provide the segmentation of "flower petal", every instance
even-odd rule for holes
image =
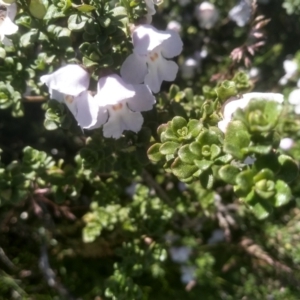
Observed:
[[[0,40],[4,46],[9,46],[7,47],[12,46],[13,46],[13,44],[11,40],[4,36],[5,35],[0,34]]]
[[[146,85],[142,84],[138,85],[133,85],[134,88],[136,92],[135,96],[127,100],[128,107],[133,111],[139,112],[143,111],[147,111],[152,109],[154,104],[156,103],[156,99],[155,98],[152,94],[150,90]]]
[[[12,22],[12,20],[10,18],[6,17],[1,24],[0,28],[1,30],[1,34],[4,35],[10,35],[16,33],[18,30],[18,26]]]
[[[145,0],[146,7],[147,9],[147,13],[150,15],[154,15],[156,12],[153,0]]]
[[[250,101],[250,100],[255,99],[261,99],[271,101],[275,101],[279,103],[282,103],[284,100],[284,98],[282,94],[278,93],[269,93],[251,92],[253,93],[249,93],[243,94],[243,99],[246,99]]]
[[[140,130],[143,123],[143,116],[138,112],[133,112],[128,109],[126,105],[124,105],[121,111],[114,112],[112,109],[109,110],[110,116],[107,123],[103,125],[103,133],[104,137],[111,137],[116,139],[120,138],[124,130],[130,130],[136,132]]]
[[[288,102],[293,105],[299,105],[300,103],[300,89],[296,89],[294,90],[290,93],[288,98]]]
[[[56,100],[61,103],[65,102],[64,101],[64,94],[61,93],[55,90],[49,90],[50,98]]]
[[[175,31],[174,30],[170,30],[166,31],[169,32],[171,36],[170,37],[170,38],[162,42],[161,51],[162,55],[166,58],[172,58],[179,55],[182,51],[183,47],[183,43],[181,39],[179,34]]]
[[[53,73],[48,75],[45,75],[40,78],[41,82],[46,84],[50,90],[56,90],[67,95],[78,96],[82,92],[88,89],[90,78],[89,74],[82,68],[78,65],[71,65],[73,64],[62,67]]]
[[[218,128],[224,133],[225,133],[228,125],[230,121],[230,119],[225,119],[218,122]]]
[[[122,78],[115,74],[109,76],[100,78],[98,82],[98,92],[95,98],[97,99],[98,105],[103,107],[107,105],[113,105],[117,104],[122,101],[134,97],[135,93],[133,86],[130,84],[126,84]]]
[[[175,62],[166,60],[162,56],[157,62],[148,64],[149,71],[145,78],[145,84],[155,93],[159,92],[161,87],[162,81],[173,81],[176,77],[178,70],[178,66]]]
[[[98,107],[98,114],[96,123],[92,126],[87,129],[95,129],[100,127],[107,122],[109,116],[108,111],[105,107]]]
[[[170,38],[171,36],[170,31],[161,31],[154,28],[153,26],[149,25],[141,25],[136,28],[136,29],[133,33],[132,39],[133,38],[134,51],[136,54],[143,55],[147,55],[149,51],[151,51],[162,44],[162,42]]]
[[[224,119],[231,119],[233,113],[239,108],[243,109],[247,106],[249,102],[252,98],[251,99],[246,97],[245,99],[244,97],[241,99],[239,99],[231,101],[226,103],[224,107],[224,111],[223,113]]]
[[[84,91],[74,99],[75,103],[76,101],[77,113],[75,117],[79,125],[83,128],[89,128],[93,126],[97,123],[98,113],[99,107],[95,98],[92,96],[86,91]],[[103,123],[104,124],[106,120],[106,118]]]
[[[11,20],[13,21],[14,20],[17,13],[17,4],[15,3],[11,3],[7,8],[7,15],[10,19]]]
[[[246,25],[249,21],[252,13],[252,7],[251,2],[243,1],[240,2],[240,3],[235,6],[229,11],[228,15],[231,20],[237,23],[238,26],[242,27]]]
[[[134,84],[138,84],[143,82],[147,73],[147,71],[146,58],[144,58],[140,56],[133,53],[127,57],[121,67],[120,73],[122,77],[126,82]]]

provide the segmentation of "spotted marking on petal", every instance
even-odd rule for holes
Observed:
[[[154,62],[159,56],[157,52],[153,52],[155,53],[150,54],[150,56],[149,56],[151,61]]]
[[[74,97],[70,95],[66,95],[65,94],[64,99],[68,104],[72,104],[74,100]]]
[[[123,104],[121,103],[119,103],[115,105],[112,105],[112,109],[115,111],[121,110],[123,106]]]

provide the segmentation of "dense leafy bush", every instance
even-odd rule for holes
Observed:
[[[300,52],[299,1],[261,0],[210,0],[163,0],[0,0],[0,149],[0,299],[113,299],[117,300],[164,299],[300,299],[299,241],[300,195],[299,171],[300,151]]]

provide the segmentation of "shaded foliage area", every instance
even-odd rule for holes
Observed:
[[[142,24],[147,10],[144,1],[20,1],[15,21],[20,30],[10,37],[13,45],[0,47],[0,146],[1,150],[0,178],[0,299],[179,299],[300,299],[299,205],[300,191],[298,168],[300,158],[299,137],[300,119],[288,102],[280,103],[255,99],[243,110],[237,110],[225,134],[218,128],[226,101],[251,91],[282,92],[286,97],[295,87],[299,72],[283,87],[277,83],[284,74],[282,62],[292,54],[300,70],[299,45],[295,42],[300,36],[298,2],[275,0],[265,4],[260,0],[247,25],[240,28],[226,16],[236,1],[212,1],[220,12],[220,18],[211,30],[200,28],[194,11],[200,1],[190,1],[185,7],[174,1],[166,0],[157,9],[152,23],[163,31],[171,19],[180,22],[184,51],[177,59],[180,70],[174,83],[164,82],[160,93],[156,95],[157,103],[153,110],[143,113],[144,127],[137,133],[128,131],[118,140],[104,138],[101,129],[87,131],[80,128],[65,105],[49,98],[46,88],[40,83],[40,76],[54,71],[64,63],[82,64],[92,75],[90,90],[95,90],[98,78],[119,71],[121,64],[132,50],[130,24]],[[191,56],[198,62],[191,77],[184,76],[184,61]],[[295,142],[290,150],[279,149],[280,139],[288,136]],[[248,164],[244,161],[250,156],[256,161]],[[253,77],[253,67],[258,69]]]

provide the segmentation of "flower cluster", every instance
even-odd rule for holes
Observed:
[[[151,93],[148,87],[142,84],[132,85],[134,84],[127,84],[117,75],[112,75],[100,78],[97,88],[97,94],[93,97],[88,91],[90,77],[89,73],[78,65],[66,65],[50,75],[45,75],[41,77],[41,81],[47,85],[50,93],[50,97],[60,102],[65,103],[74,116],[80,126],[85,129],[92,129],[101,127],[103,124],[103,133],[105,137],[119,138],[124,130],[130,130],[136,132],[140,130],[143,122],[143,118],[140,112],[150,110],[155,102],[155,98]]]
[[[162,81],[174,81],[178,71],[178,65],[174,62],[166,59],[168,58],[172,58],[180,54],[182,50],[183,44],[178,33],[172,30],[166,31],[161,31],[156,29],[150,25],[143,25],[136,28],[133,33],[133,43],[134,49],[132,54],[128,56],[121,67],[121,75],[124,80],[129,83],[136,84],[144,82],[154,93],[159,93]]]
[[[121,67],[121,77],[116,74],[100,78],[98,82],[97,94],[93,97],[88,91],[90,79],[90,75],[78,65],[68,65],[61,68],[52,74],[42,76],[40,80],[48,86],[51,98],[66,104],[81,127],[87,129],[93,129],[103,126],[103,133],[105,137],[120,138],[124,130],[129,130],[137,132],[142,128],[143,120],[142,111],[151,110],[155,102],[155,98],[151,92],[158,93],[163,81],[174,81],[178,71],[178,66],[175,62],[168,60],[180,54],[182,50],[183,44],[178,33],[173,30],[161,31],[148,24],[136,27],[133,31],[132,35],[133,47],[133,53],[127,57]],[[154,4],[159,4],[159,1],[146,0],[146,4],[148,12],[148,20],[155,13]]]
[[[17,11],[17,7],[16,3],[7,3],[1,0],[0,1],[0,40],[3,44],[7,46],[11,45],[11,41],[5,36],[10,35],[16,33],[18,29],[17,25],[13,23],[13,21],[16,15]]]

